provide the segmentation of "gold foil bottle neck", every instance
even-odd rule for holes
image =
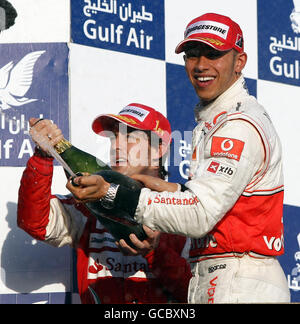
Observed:
[[[68,141],[64,139],[62,140],[57,144],[54,147],[58,154],[61,154],[72,146],[72,144]]]

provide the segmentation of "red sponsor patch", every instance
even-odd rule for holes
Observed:
[[[219,163],[215,162],[211,162],[211,163],[208,168],[207,171],[214,173],[216,173],[220,165]]]
[[[211,156],[214,157],[225,157],[230,159],[234,159],[238,161],[239,161],[244,147],[244,142],[239,140],[230,138],[218,137],[214,136],[212,140],[211,151]]]
[[[98,259],[97,259],[92,266],[89,267],[88,271],[91,273],[96,274],[102,270],[103,268],[103,267],[100,263]]]

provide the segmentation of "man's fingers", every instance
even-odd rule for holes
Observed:
[[[43,120],[43,118],[31,118],[30,117],[29,122],[30,127],[34,127],[37,123]]]
[[[134,235],[133,233],[129,235],[129,237],[131,241],[135,246],[137,249],[142,250],[145,248],[144,243],[137,238],[135,234]]]
[[[152,238],[154,237],[156,232],[152,230],[152,229],[147,226],[143,225],[143,228],[147,236],[147,237]]]
[[[124,239],[121,239],[118,243],[117,245],[120,249],[124,255],[133,255],[135,256],[139,254],[139,252],[128,245]]]
[[[87,173],[83,173],[83,175],[82,176],[78,176],[73,179],[73,181],[76,185],[84,187],[87,186],[91,186],[96,184],[98,180],[97,179],[96,177],[92,176]]]
[[[79,176],[73,179],[71,177],[67,183],[66,188],[79,200],[84,203],[86,202],[98,200],[102,198],[106,193],[110,184],[105,181],[102,176],[94,175],[82,175],[84,176]]]
[[[31,118],[30,121],[30,127],[35,129],[36,130],[40,130],[44,128],[54,129],[57,128],[57,125],[55,124],[50,120],[39,118]]]

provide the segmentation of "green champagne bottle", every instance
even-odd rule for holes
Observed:
[[[102,161],[98,159],[94,156],[88,153],[81,150],[74,146],[67,140],[64,139],[58,143],[55,147],[55,149],[66,163],[68,164],[74,173],[81,173],[86,172],[92,174],[104,170],[111,170],[111,168]],[[68,178],[70,176],[67,172]]]
[[[111,170],[111,168],[102,161],[98,159],[94,156],[75,147],[67,140],[64,139],[55,146],[55,150],[68,165],[75,174],[86,172],[92,174],[99,174],[108,182],[122,185],[133,191],[137,191],[141,189],[142,185],[133,179],[118,172]],[[137,223],[132,217],[125,212],[115,208],[110,210],[103,208],[99,201],[84,203],[89,210],[115,238],[117,240],[124,239],[130,246],[134,247],[131,242],[129,235],[132,233],[136,235],[138,239],[143,240],[147,237],[141,224]],[[70,176],[66,171],[66,175],[69,179]]]

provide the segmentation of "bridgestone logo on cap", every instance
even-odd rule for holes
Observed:
[[[149,113],[150,112],[146,110],[139,107],[133,106],[127,106],[118,114],[121,115],[129,115],[136,118],[137,119],[141,122],[143,122],[148,115]]]
[[[185,33],[185,38],[189,37],[194,34],[205,33],[215,34],[215,35],[220,37],[226,40],[228,35],[229,27],[227,25],[213,21],[200,21],[188,26],[188,27]]]

